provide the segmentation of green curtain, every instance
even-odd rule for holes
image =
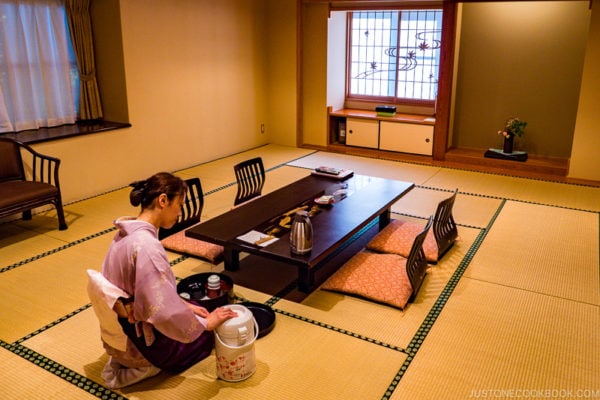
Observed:
[[[102,106],[96,78],[93,39],[90,10],[90,6],[91,0],[65,0],[66,9],[69,28],[75,54],[77,59],[80,78],[80,105],[79,116],[80,120],[94,120],[103,118]]]

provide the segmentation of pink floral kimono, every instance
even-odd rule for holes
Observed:
[[[147,222],[125,217],[114,222],[118,229],[102,266],[102,275],[107,281],[105,286],[113,285],[127,294],[129,299],[133,301],[133,311],[134,323],[129,322],[127,318],[118,318],[122,332],[111,332],[116,335],[126,334],[126,346],[117,349],[105,340],[105,329],[102,334],[105,349],[111,358],[103,373],[105,379],[116,381],[115,387],[125,386],[141,379],[127,379],[137,375],[152,376],[148,371],[149,366],[154,375],[160,370],[177,373],[186,369],[209,355],[214,345],[214,337],[212,332],[206,331],[206,323],[205,319],[193,313],[177,293],[175,277],[171,269],[165,250],[158,240],[156,228]],[[109,326],[107,321],[99,315],[101,326]],[[132,374],[127,369],[137,369],[141,372]]]

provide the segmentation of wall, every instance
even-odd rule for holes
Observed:
[[[62,158],[61,183],[64,201],[71,202],[117,188],[161,170],[172,171],[263,145],[275,138],[283,143],[294,143],[296,130],[295,112],[295,1],[286,0],[287,5],[294,4],[290,11],[274,0],[179,0],[175,3],[162,0],[101,0],[97,5],[116,8],[98,11],[108,19],[95,22],[103,26],[108,36],[122,34],[121,47],[108,40],[99,39],[100,46],[111,46],[98,49],[104,57],[114,51],[113,63],[123,62],[121,68],[106,69],[101,78],[106,85],[113,85],[113,93],[125,92],[120,82],[124,75],[126,91],[125,117],[133,124],[131,128],[44,143],[34,146],[39,150]],[[281,7],[286,19],[273,23],[273,28],[283,32],[281,37],[269,32],[269,6]],[[281,49],[280,42],[291,37],[292,46],[285,49],[282,59],[273,60],[269,45]],[[286,112],[290,109],[294,111],[269,124],[268,113]],[[270,105],[279,103],[283,104],[294,103],[289,109]],[[111,110],[112,100],[110,96],[103,99]],[[269,73],[273,76],[275,86],[269,86]],[[259,130],[262,122],[267,127],[264,134]]]
[[[600,181],[600,158],[598,154],[600,147],[600,32],[600,0],[594,0],[590,30],[587,45],[579,105],[573,143],[569,173],[570,177]]]
[[[345,76],[346,52],[346,25],[347,13],[344,11],[333,11],[328,19],[327,50],[327,98],[326,102],[327,106],[331,106],[333,111],[344,108],[345,96],[345,85],[346,81]]]
[[[297,49],[297,0],[269,0],[268,15],[267,22],[268,26],[267,43],[268,47],[267,62],[267,100],[268,106],[266,130],[271,143],[289,146],[296,146],[297,135],[298,101],[297,96],[298,92]]]
[[[93,31],[97,82],[101,93],[101,99],[103,107],[103,118],[108,121],[129,123],[125,72],[119,0],[103,0],[91,2],[92,27]]]
[[[517,116],[528,122],[525,134],[516,144],[531,154],[569,158],[571,150],[590,15],[587,1],[570,1],[530,2],[469,3],[463,5],[453,144],[457,147],[486,148],[499,146],[502,140],[497,134],[507,117]]]
[[[324,3],[303,3],[302,60],[302,108],[303,112],[302,127],[302,143],[320,146],[326,146],[327,142],[327,98],[327,34],[328,4]]]

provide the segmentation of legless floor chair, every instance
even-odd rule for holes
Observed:
[[[448,250],[452,247],[458,236],[457,227],[452,212],[458,190],[457,188],[452,195],[439,203],[436,210],[432,228],[427,236],[423,245],[425,254],[428,262],[433,264],[437,263]],[[417,234],[421,231],[422,227],[418,223],[414,223],[397,220],[392,220],[389,225],[376,235],[367,245],[368,249],[376,252],[397,254],[404,257],[408,257],[412,242]]]
[[[234,206],[238,205],[255,198],[261,195],[265,180],[265,172],[262,159],[259,157],[244,161],[235,165],[234,170],[238,187],[236,196],[234,202]]]
[[[223,247],[215,244],[191,238],[185,236],[185,230],[195,225],[200,223],[201,214],[204,203],[202,187],[199,178],[192,178],[185,181],[187,185],[187,190],[184,203],[182,204],[181,215],[176,223],[171,229],[159,229],[159,239],[165,248],[171,251],[204,259],[216,264],[221,261],[223,253]]]
[[[423,249],[423,243],[432,225],[433,217],[432,215],[426,224],[416,236],[413,241],[407,259],[397,254],[388,254],[372,252],[363,250],[355,255],[347,262],[322,285],[321,289],[354,295],[402,309],[406,307],[406,303],[414,301],[424,280],[428,266]]]

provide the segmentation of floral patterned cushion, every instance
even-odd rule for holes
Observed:
[[[415,237],[423,230],[423,226],[419,224],[398,220],[392,220],[389,224],[374,237],[366,246],[370,250],[385,253],[397,254],[408,258]],[[438,260],[438,246],[432,229],[430,229],[423,244],[423,248],[427,261],[435,264]]]
[[[362,251],[358,253],[349,260],[321,286],[321,289],[356,295],[382,303],[403,309],[406,305],[412,293],[412,287],[406,271],[406,259],[396,254],[381,254]]]
[[[215,264],[220,263],[224,249],[222,246],[215,244],[195,239],[185,236],[185,230],[182,230],[161,240],[164,248],[178,253],[185,254],[201,258],[209,261]]]

